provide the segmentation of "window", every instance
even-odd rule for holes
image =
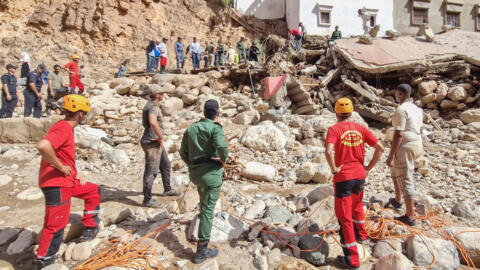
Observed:
[[[317,20],[318,26],[323,27],[330,27],[331,23],[331,17],[333,6],[325,5],[321,5],[317,4],[314,9],[314,13],[317,14]]]
[[[412,17],[412,24],[415,25],[419,25],[423,24],[428,23],[428,9],[425,9],[413,8]]]
[[[370,23],[370,27],[374,27],[376,23],[376,17],[374,16],[370,16],[369,23]]]
[[[320,24],[324,24],[325,25],[330,24],[330,13],[328,12],[321,12],[320,15]]]
[[[460,15],[459,13],[449,12],[447,10],[446,15],[446,25],[449,25],[455,27],[460,27]]]

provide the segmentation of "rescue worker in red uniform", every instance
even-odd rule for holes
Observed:
[[[328,129],[327,136],[325,143],[326,147],[326,158],[331,169],[333,176],[335,199],[335,211],[340,227],[339,233],[343,251],[345,256],[338,256],[336,261],[340,264],[350,269],[360,269],[360,260],[356,242],[363,242],[368,236],[364,226],[364,215],[362,202],[365,179],[369,171],[373,168],[380,158],[384,150],[384,148],[375,136],[365,127],[350,120],[354,110],[353,105],[351,100],[347,98],[340,98],[335,105],[335,110],[337,119],[337,123]],[[371,160],[367,166],[364,165],[365,149],[364,147],[365,143],[375,148],[375,152]]]
[[[62,108],[66,119],[59,121],[52,126],[46,135],[36,146],[42,157],[39,174],[39,185],[44,195],[46,205],[44,223],[39,242],[39,246],[35,258],[35,263],[39,269],[55,262],[55,256],[61,244],[65,227],[68,223],[70,215],[71,198],[75,197],[84,200],[84,214],[82,218],[84,229],[79,241],[87,241],[93,239],[98,232],[99,220],[98,215],[100,211],[100,190],[97,185],[78,178],[75,163],[75,152],[74,129],[77,125],[85,123],[90,109],[90,104],[87,98],[79,95],[68,95],[64,97]]]
[[[72,55],[72,61],[66,64],[64,69],[69,72],[70,81],[69,88],[71,89],[72,93],[76,93],[75,90],[77,86],[79,90],[78,94],[83,94],[84,90],[84,86],[80,79],[79,66],[78,64],[80,56],[76,55]]]

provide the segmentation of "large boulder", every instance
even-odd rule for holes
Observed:
[[[183,85],[188,87],[186,88],[200,88],[206,85],[208,79],[206,76],[185,74],[186,75],[180,74],[182,75],[176,75],[176,77],[172,80],[172,84],[173,84],[177,86]]]
[[[316,266],[320,266],[325,264],[329,254],[329,247],[327,241],[323,237],[318,235],[306,234],[300,238],[298,243],[298,247],[303,250],[310,250],[317,249],[312,252],[301,251],[300,257],[304,259],[308,262]]]
[[[130,163],[130,159],[128,155],[125,151],[118,149],[112,149],[104,154],[103,158],[109,163],[114,164],[118,166],[126,166]]]
[[[480,214],[480,207],[475,204],[471,202],[464,201],[460,201],[453,207],[452,211],[454,215],[465,218],[473,220],[477,220],[479,218]]]
[[[466,227],[448,227],[445,231],[451,235],[456,237],[455,238],[461,245],[465,250],[472,260],[476,266],[480,266],[480,228]],[[461,256],[462,263],[466,264],[465,259]]]
[[[394,252],[390,254],[379,259],[375,265],[375,270],[409,270],[414,269],[414,266],[412,262],[406,258],[400,251],[398,252]]]
[[[431,80],[429,81],[424,81],[419,84],[419,90],[421,94],[422,95],[424,96],[428,94],[433,93],[433,91],[437,88],[437,84],[435,81]]]
[[[0,143],[20,143],[37,142],[43,138],[46,134],[51,126],[58,121],[63,118],[60,116],[54,116],[49,118],[33,118],[29,117],[25,118],[12,118],[0,119]]]
[[[312,179],[313,182],[320,184],[325,184],[331,179],[332,175],[330,168],[327,162],[322,163],[314,164],[315,168],[315,173]]]
[[[183,110],[183,104],[184,106],[182,99],[174,97],[169,97],[169,98],[162,100],[161,104],[160,108],[161,106],[162,113],[166,116],[174,115],[179,113],[179,112]]]
[[[240,140],[243,145],[253,150],[262,151],[262,152],[277,151],[284,149],[286,144],[286,140],[285,136],[281,130],[274,126],[271,121],[265,121],[260,124],[256,126],[249,127]]]
[[[312,179],[314,176],[316,172],[316,169],[313,164],[309,162],[304,162],[306,163],[301,164],[299,168],[296,173],[297,178],[297,182],[302,183],[309,183]]]
[[[431,238],[419,235],[409,237],[406,241],[406,247],[408,258],[412,260],[417,266],[428,266],[432,263],[434,258],[432,252],[435,254],[435,263],[431,269],[438,270],[446,270],[457,269],[460,265],[459,254],[453,242],[437,238]]]
[[[126,77],[122,77],[120,78],[114,79],[110,84],[110,88],[114,89],[118,94],[123,95],[127,94],[130,92],[130,88],[135,84],[135,80]]]
[[[242,171],[242,176],[248,179],[259,181],[273,182],[275,178],[276,174],[276,169],[275,167],[257,162],[248,162],[245,166],[246,168]]]
[[[232,121],[233,123],[241,125],[248,125],[255,124],[260,118],[260,116],[257,110],[249,110],[240,113],[235,116]]]
[[[153,84],[168,83],[170,83],[179,75],[175,74],[157,74],[153,76],[152,81]]]
[[[234,216],[228,214],[220,211],[214,215],[212,228],[210,242],[225,242],[241,238],[248,230],[248,227],[239,219]],[[198,241],[198,236],[199,220],[197,215],[190,224],[188,229],[187,236],[188,240]]]
[[[287,223],[287,222],[293,215],[289,210],[281,206],[269,206],[266,211],[263,219],[261,220],[266,224],[280,224],[282,225]]]
[[[480,122],[480,108],[472,108],[461,113],[459,117],[465,124],[469,124],[475,122]]]
[[[451,100],[455,102],[456,101],[461,101],[465,100],[468,95],[467,91],[464,88],[464,87],[458,85],[452,87],[448,90],[447,97]]]
[[[309,201],[310,205],[314,204],[315,202],[324,200],[325,199],[330,196],[332,196],[335,194],[331,185],[325,185],[327,184],[323,185],[319,185],[319,186],[308,193],[307,197]]]
[[[19,254],[25,252],[35,241],[35,233],[30,230],[26,229],[20,233],[16,240],[9,245],[6,253],[9,255]]]

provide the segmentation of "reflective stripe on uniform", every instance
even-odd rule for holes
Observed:
[[[342,247],[347,248],[348,248],[352,247],[356,245],[356,242],[354,242],[350,243],[342,244]]]
[[[360,224],[364,224],[364,220],[357,220],[353,219],[353,223]]]
[[[98,210],[84,211],[84,214],[100,214],[104,211],[101,209]]]

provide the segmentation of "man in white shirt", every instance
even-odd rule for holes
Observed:
[[[417,196],[415,186],[413,173],[415,160],[423,154],[422,134],[423,116],[423,111],[410,101],[411,89],[410,85],[406,84],[400,84],[395,91],[395,98],[400,105],[397,109],[392,119],[392,124],[395,130],[391,150],[386,162],[391,169],[392,177],[395,188],[395,199],[390,199],[390,205],[397,210],[401,210],[401,199],[403,194],[406,206],[406,215],[396,218],[409,226],[415,226],[415,221],[414,202]]]
[[[189,51],[192,55],[193,68],[195,69],[200,68],[201,58],[202,49],[200,45],[197,41],[197,38],[195,37],[194,36],[193,41],[189,46]]]
[[[160,72],[161,74],[165,73],[165,71],[167,64],[167,48],[166,43],[168,40],[165,36],[162,40],[162,41],[158,46],[159,52],[160,50]]]

